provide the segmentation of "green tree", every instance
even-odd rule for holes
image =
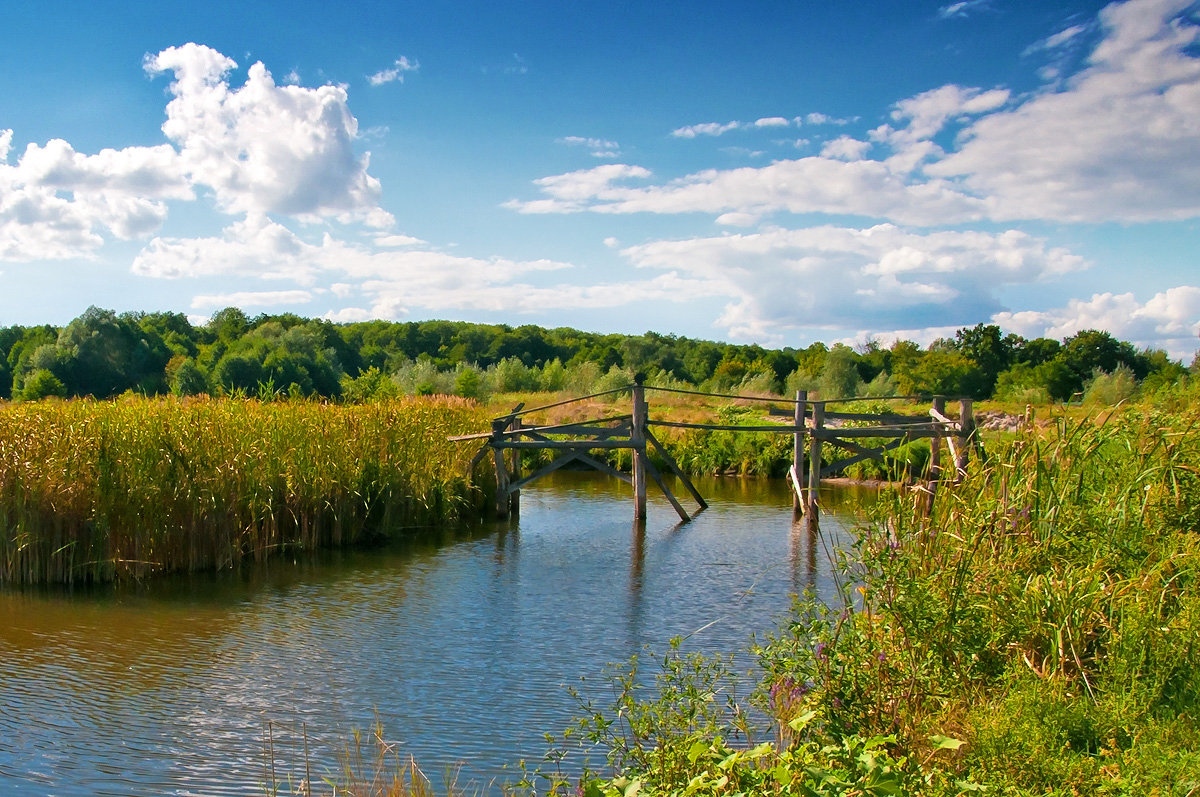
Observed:
[[[1014,361],[1036,366],[1049,362],[1056,358],[1062,350],[1062,345],[1056,340],[1041,337],[1021,342],[1014,347]]]
[[[898,368],[895,375],[901,390],[908,394],[928,394],[954,396],[966,394],[965,388],[978,379],[979,367],[959,352],[940,349],[931,349],[910,365],[906,365],[903,369]]]
[[[479,399],[483,397],[484,381],[477,367],[464,364],[460,364],[455,377],[455,394],[464,398]]]
[[[246,394],[254,394],[265,376],[262,361],[251,353],[234,354],[230,353],[222,357],[213,370],[212,381],[214,387],[226,393],[240,391]]]
[[[169,378],[171,393],[178,396],[189,396],[207,393],[208,389],[208,381],[206,375],[193,358],[183,358],[175,367],[171,368]]]
[[[228,344],[236,341],[244,335],[249,328],[249,322],[244,312],[236,307],[228,307],[217,312],[212,315],[207,325],[208,329],[220,339]]]
[[[976,365],[977,371],[967,376],[961,388],[965,393],[979,399],[990,397],[993,393],[998,375],[1012,365],[1014,358],[1013,339],[1003,337],[999,326],[979,324],[970,329],[962,328],[956,334],[955,349]]]
[[[851,347],[839,343],[828,351],[820,377],[820,393],[823,400],[852,397],[857,396],[862,383],[857,366],[857,355]]]
[[[68,394],[66,387],[56,375],[47,369],[37,369],[25,381],[18,398],[23,401],[32,401],[50,397],[64,397]]]
[[[1136,372],[1141,365],[1138,361],[1136,352],[1131,344],[1118,340],[1106,331],[1090,329],[1084,330],[1065,340],[1061,354],[1066,364],[1077,374],[1079,383],[1075,390],[1081,389],[1083,381],[1091,377],[1098,370],[1108,374],[1114,372],[1119,365],[1125,365]]]

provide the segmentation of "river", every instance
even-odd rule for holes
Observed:
[[[267,781],[299,783],[308,767],[315,778],[329,773],[354,732],[381,723],[386,739],[414,757],[439,790],[446,773],[457,771],[458,784],[484,790],[514,774],[504,767],[524,758],[536,766],[547,747],[543,734],[566,728],[575,707],[565,685],[600,688],[605,665],[648,649],[663,652],[672,636],[686,637],[685,650],[744,651],[752,634],[771,630],[787,612],[791,595],[809,588],[828,598],[835,594],[830,551],[850,541],[848,526],[837,512],[824,515],[821,534],[813,539],[793,522],[787,488],[781,481],[702,480],[699,487],[712,506],[690,523],[680,525],[670,507],[652,496],[644,532],[634,527],[628,487],[598,475],[562,472],[523,491],[520,519],[431,534],[419,542],[384,550],[329,553],[301,560],[281,559],[242,573],[170,578],[120,588],[0,592],[0,793],[8,795],[262,795]]]

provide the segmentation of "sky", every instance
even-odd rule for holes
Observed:
[[[639,334],[645,331],[774,347],[910,339],[925,345],[962,327],[994,322],[1007,332],[1060,339],[1093,327],[1190,363],[1200,332],[1200,3],[1190,0],[1069,1],[1003,0],[820,2],[816,0],[549,1],[168,3],[164,2],[6,3],[0,37],[0,325],[65,324],[91,306],[118,311],[182,312],[199,324],[223,307],[343,321],[447,319]]]

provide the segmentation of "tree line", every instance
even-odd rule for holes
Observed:
[[[247,316],[240,308],[225,308],[199,326],[180,313],[123,313],[92,307],[62,328],[49,325],[0,327],[0,399],[27,401],[51,396],[107,398],[130,391],[146,395],[249,395],[263,397],[315,397],[355,401],[390,395],[440,393],[482,398],[495,393],[566,390],[581,394],[625,386],[638,371],[660,386],[692,387],[703,391],[790,395],[801,388],[828,398],[937,394],[1033,403],[1068,400],[1088,390],[1116,401],[1134,392],[1172,384],[1200,369],[1200,352],[1188,368],[1158,349],[1140,349],[1101,330],[1086,330],[1061,340],[1005,334],[997,325],[978,324],[924,347],[905,339],[886,347],[874,341],[854,348],[817,342],[805,348],[770,349],[646,332],[642,335],[600,334],[570,329],[445,321],[336,323],[289,314]]]

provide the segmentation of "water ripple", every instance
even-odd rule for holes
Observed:
[[[565,685],[596,682],[609,662],[623,661],[647,645],[663,650],[669,637],[689,635],[688,646],[709,651],[742,649],[751,633],[770,628],[789,605],[789,595],[811,586],[831,592],[828,563],[793,533],[787,494],[749,495],[742,486],[707,485],[715,505],[690,524],[678,527],[669,508],[654,504],[643,536],[627,519],[628,505],[608,483],[566,473],[546,486],[524,492],[520,524],[485,529],[447,544],[365,554],[335,554],[316,563],[275,562],[261,572],[81,595],[0,593],[0,785],[6,793],[77,795],[259,795],[268,781],[299,783],[310,768],[318,776],[333,771],[354,734],[380,722],[387,740],[414,755],[435,783],[457,771],[459,782],[487,786],[523,757],[536,762],[545,750],[544,733],[562,731],[575,709]],[[827,521],[826,536],[838,537],[837,525]]]

